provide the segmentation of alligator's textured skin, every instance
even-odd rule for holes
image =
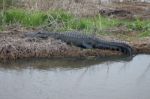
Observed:
[[[94,36],[87,35],[82,33],[76,32],[71,32],[59,33],[55,32],[57,33],[53,32],[35,32],[33,33],[26,33],[25,36],[28,37],[33,37],[47,39],[45,38],[51,37],[56,39],[60,39],[60,40],[69,44],[72,44],[79,47],[84,48],[90,49],[93,48],[106,49],[119,51],[127,55],[131,56],[133,54],[133,50],[128,44],[124,43],[117,42],[113,42],[102,40]]]

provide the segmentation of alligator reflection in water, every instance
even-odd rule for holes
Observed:
[[[124,58],[109,60],[112,58],[100,59],[68,59],[70,58],[62,59],[31,59],[23,60],[0,64],[0,99],[101,99],[99,98],[106,99],[149,99],[150,95],[149,93],[150,91],[150,55],[139,55],[131,59]]]
[[[101,64],[104,63],[108,65],[108,64],[119,61],[121,62],[121,61],[125,63],[131,61],[132,59],[132,57],[128,57],[122,56],[123,57],[119,56],[121,57],[97,57],[81,58],[38,58],[28,59],[18,60],[3,62],[0,63],[0,67],[7,69],[21,69],[30,68],[39,69],[48,70],[57,68],[66,69],[76,69],[74,68],[78,69],[88,67],[95,65]]]

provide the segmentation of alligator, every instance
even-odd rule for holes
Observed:
[[[125,43],[119,42],[114,42],[102,40],[101,39],[97,37],[92,35],[88,35],[78,32],[65,32],[61,33],[57,32],[35,32],[31,33],[25,33],[24,37],[33,37],[31,38],[35,37],[38,38],[47,39],[49,37],[56,39],[60,39],[62,41],[67,43],[68,44],[73,44],[75,46],[83,48],[88,49],[96,48],[101,49],[113,50],[122,52],[123,53],[126,55],[132,56],[133,52],[133,51],[132,47]]]

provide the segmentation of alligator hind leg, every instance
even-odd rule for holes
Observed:
[[[83,48],[89,49],[93,48],[93,46],[84,42],[83,42],[81,46]]]
[[[103,44],[98,44],[94,47],[96,48],[103,49],[110,49],[110,46]]]

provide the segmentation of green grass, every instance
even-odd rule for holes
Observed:
[[[128,23],[127,26],[130,30],[132,30],[140,32],[139,35],[139,37],[145,37],[150,36],[150,20],[142,20],[136,19],[135,21],[131,22]]]
[[[119,24],[119,20],[115,19],[111,19],[100,16],[90,17],[79,17],[81,18],[73,16],[72,14],[61,10],[57,10],[59,11],[50,11],[47,13],[48,17],[48,21],[47,21],[51,28],[52,25],[53,29],[54,28],[60,27],[59,28],[54,30],[62,31],[75,30],[90,32],[96,32],[94,31],[99,32],[101,30],[115,26],[117,26]],[[53,27],[53,23],[55,26]]]
[[[34,26],[32,27],[38,26],[44,23],[44,22],[46,18],[46,14],[42,13],[44,12],[36,11],[28,11],[21,9],[17,9],[13,8],[15,9],[10,9],[6,11],[5,10],[4,17],[5,23],[10,24],[16,23],[20,23],[21,25],[29,27],[27,26]]]
[[[145,31],[143,32],[142,32],[137,36],[142,37],[150,37],[150,31]]]
[[[2,12],[0,12],[0,25],[2,25],[3,21],[2,23],[3,17]]]
[[[115,19],[106,17],[99,16],[91,17],[77,17],[68,12],[61,10],[40,11],[31,11],[17,8],[13,8],[5,11],[3,15],[1,11],[0,14],[0,23],[1,27],[4,25],[9,25],[18,23],[25,27],[42,27],[49,30],[50,31],[63,31],[76,30],[88,32],[93,33],[93,32],[100,33],[102,30],[121,25],[125,25],[129,30],[140,31],[140,36],[150,36],[150,20],[143,21],[138,19],[132,21]]]
[[[137,19],[135,21],[131,22],[128,23],[127,26],[129,29],[134,30],[141,31],[150,30],[150,20],[142,20],[144,21]]]
[[[59,26],[59,29],[57,30],[75,30],[73,29],[82,30],[88,30],[86,31],[97,28],[98,29],[102,29],[114,26],[118,24],[119,23],[118,20],[105,18],[100,16],[93,17],[87,18],[79,18],[72,15],[71,13],[63,11],[64,10],[47,11],[48,12],[36,11],[29,11],[22,9],[12,8],[14,9],[10,9],[6,10],[3,17],[1,16],[0,17],[2,17],[1,19],[4,19],[5,23],[8,24],[18,23],[24,26],[29,27],[35,27],[43,25],[53,26],[51,25],[56,24],[54,25]],[[3,20],[0,20],[1,21]]]

